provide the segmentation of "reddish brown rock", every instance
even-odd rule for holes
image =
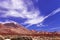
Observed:
[[[13,23],[6,23],[4,24],[0,23],[0,35],[21,35],[34,36],[60,36],[60,32],[46,32],[42,31],[38,32],[34,30],[29,30],[25,28],[21,25]]]

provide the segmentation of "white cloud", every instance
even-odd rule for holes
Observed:
[[[27,20],[22,24],[29,24],[29,26],[34,25],[32,24],[37,24],[41,23],[47,18],[51,16],[52,16],[58,12],[60,12],[60,8],[57,9],[53,11],[53,12],[46,16],[42,16],[40,15],[40,11],[39,10],[34,8],[33,3],[32,1],[28,0],[27,3],[27,5],[24,1],[20,0],[12,0],[7,2],[5,1],[0,3],[1,8],[2,7],[4,7],[10,10],[8,11],[4,14],[3,15],[2,17],[8,17],[12,16],[13,17],[17,17],[26,18]],[[27,11],[28,7],[29,6],[31,7],[28,9],[32,8],[31,11]],[[17,10],[19,11],[16,11]]]
[[[53,12],[48,15],[44,17],[45,16],[37,16],[36,18],[30,19],[24,22],[27,24],[31,24],[30,25],[41,23],[46,19],[49,17],[54,15],[58,13],[59,11],[60,13],[60,8],[57,9],[53,11],[51,11]]]
[[[5,14],[5,17],[10,17],[8,16],[17,17],[23,17],[23,15],[13,10],[9,11]]]
[[[37,27],[45,27],[49,25],[47,24],[45,25],[42,23],[38,24],[37,23]]]
[[[32,6],[33,8],[30,12],[27,11],[28,8],[27,7],[29,6],[32,5],[32,2],[29,2],[27,5],[22,0],[15,0],[15,1],[14,0],[11,0],[11,2],[8,3],[8,2],[5,1],[1,3],[0,3],[1,4],[0,6],[4,7],[9,9],[9,11],[6,12],[5,15],[2,16],[7,17],[7,16],[13,16],[13,17],[32,18],[35,17],[39,15],[39,11],[37,11],[36,9],[34,9],[34,7]],[[16,10],[18,10],[17,12]],[[5,12],[4,10],[3,12]],[[26,5],[24,6],[24,5]],[[29,5],[27,6],[27,5]],[[1,11],[1,10],[0,10]]]
[[[17,22],[11,20],[7,20],[3,22],[1,20],[0,23],[4,24],[7,23],[13,23],[17,24]]]
[[[55,31],[59,29],[60,29],[60,27],[57,27],[49,29],[49,31],[54,31],[55,29]]]
[[[53,10],[49,15],[45,16],[45,19],[58,13],[59,11],[60,13],[60,8],[56,8],[58,9]]]
[[[6,1],[7,0],[0,2],[0,6],[5,8],[12,9],[19,9],[20,7],[20,9],[25,7],[23,2],[21,1],[23,0],[8,0]]]
[[[37,24],[42,22],[44,18],[44,17],[41,16],[41,17],[38,18],[38,17],[31,19],[29,19],[24,23],[29,24]]]

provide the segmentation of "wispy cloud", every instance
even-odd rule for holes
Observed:
[[[45,16],[45,19],[58,13],[59,11],[60,13],[60,8],[56,8],[58,9],[53,10],[49,15]]]
[[[54,15],[58,12],[60,12],[60,8],[56,9],[49,14],[50,15],[45,16],[41,16],[41,14],[39,10],[37,9],[39,8],[35,8],[32,1],[28,0],[26,3],[22,0],[12,0],[10,1],[6,2],[8,1],[4,1],[0,3],[0,7],[4,7],[8,9],[10,11],[7,11],[4,15],[3,13],[2,17],[12,17],[10,16],[15,17],[20,17],[26,19],[24,18],[28,19],[22,24],[30,24],[28,26],[34,25],[35,24],[39,24],[40,22],[40,24],[46,19],[49,17]],[[4,10],[3,12],[5,12]],[[36,1],[37,1],[38,0],[36,0]],[[28,11],[29,10],[31,11]],[[0,15],[0,17],[1,17],[1,16]]]
[[[26,24],[31,24],[29,25],[38,24],[40,23],[40,24],[46,19],[49,17],[54,15],[58,13],[59,11],[60,13],[60,8],[56,9],[46,16],[37,16],[36,18],[25,21]],[[41,26],[43,26],[42,24]]]
[[[7,20],[3,22],[1,20],[0,23],[4,24],[7,23],[13,23],[17,24],[17,22],[11,20]]]
[[[60,27],[57,27],[49,29],[49,31],[56,31],[60,29]]]

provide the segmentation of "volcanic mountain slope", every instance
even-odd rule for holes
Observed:
[[[33,32],[25,28],[21,25],[13,23],[6,23],[4,24],[0,23],[0,35],[15,35],[20,34],[18,35],[23,34],[32,34]]]

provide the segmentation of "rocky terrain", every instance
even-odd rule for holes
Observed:
[[[45,32],[45,31],[40,31],[40,32],[38,32],[34,30],[29,30],[23,27],[25,27],[16,23],[0,23],[0,37],[2,37],[4,40],[6,38],[12,39],[13,38],[17,40],[17,38],[20,40],[20,38],[25,39],[26,38],[26,40],[29,39],[29,40],[60,40],[60,32],[57,32],[55,31],[55,32]],[[30,39],[29,39],[30,38]]]
[[[29,30],[27,29],[23,26],[19,24],[15,23],[3,23],[5,24],[1,23],[0,24],[0,35],[20,35],[24,34],[22,35],[26,34],[29,35],[27,34],[32,35],[38,36],[41,35],[39,36],[44,35],[48,35],[49,33],[50,37],[52,35],[56,35],[56,36],[60,34],[60,32],[46,32],[42,31],[38,32],[34,30]]]

